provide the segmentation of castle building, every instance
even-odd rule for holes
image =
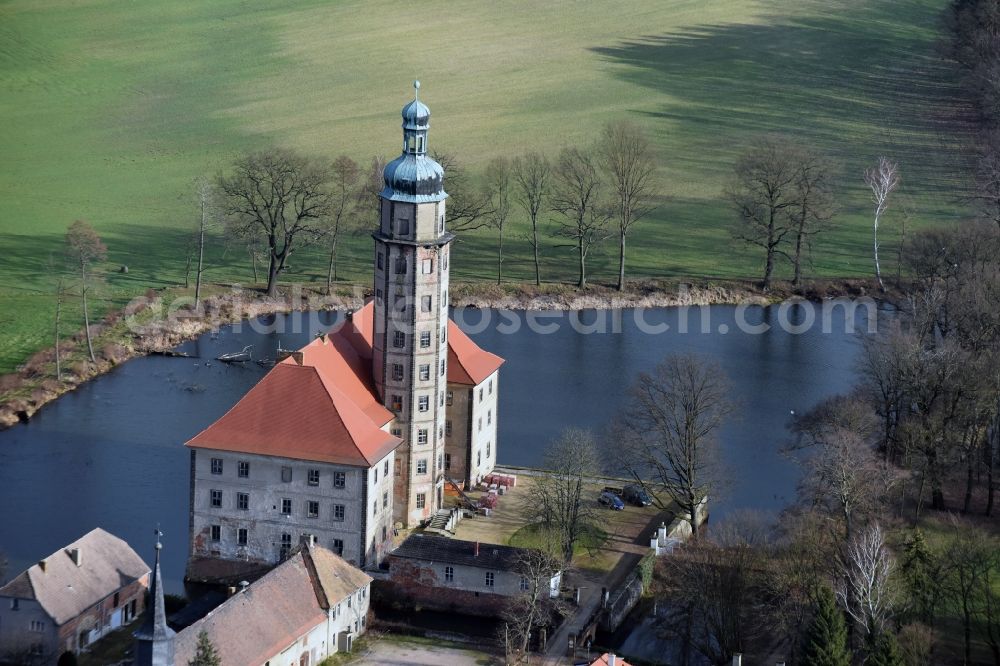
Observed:
[[[403,153],[385,167],[378,228],[374,232],[374,297],[344,323],[280,362],[226,414],[187,443],[191,451],[191,497],[190,520],[192,561],[218,559],[238,562],[272,564],[283,560],[304,535],[315,539],[360,568],[380,563],[391,547],[394,522],[410,527],[429,519],[443,504],[445,479],[466,485],[475,484],[494,469],[497,453],[497,415],[500,357],[481,349],[448,318],[449,256],[454,235],[447,231],[443,168],[427,154],[430,110],[416,98],[402,109]]]

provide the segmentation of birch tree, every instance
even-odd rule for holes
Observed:
[[[533,152],[514,160],[513,171],[515,186],[515,199],[528,216],[531,228],[528,240],[532,248],[536,287],[540,285],[539,240],[539,216],[548,198],[551,182],[551,165],[541,153]]]
[[[332,192],[328,222],[326,233],[330,244],[326,291],[330,296],[333,282],[339,278],[337,272],[338,266],[337,261],[340,239],[353,226],[358,209],[361,204],[359,193],[359,182],[361,178],[361,170],[357,163],[346,155],[341,155],[334,162],[331,169],[332,175]]]
[[[218,193],[213,183],[205,179],[199,179],[195,185],[195,190],[199,212],[199,218],[196,243],[198,256],[197,260],[195,290],[195,309],[199,309],[204,269],[204,254],[207,232],[214,221],[217,213],[218,203]]]
[[[898,165],[884,156],[880,156],[875,165],[866,169],[864,173],[864,180],[871,190],[874,208],[873,239],[875,274],[880,289],[884,292],[884,286],[881,275],[879,256],[879,246],[878,233],[879,227],[890,200],[890,196],[900,183]]]
[[[843,560],[841,579],[836,592],[839,603],[866,635],[883,633],[886,629],[894,607],[894,597],[890,579],[894,570],[894,560],[885,540],[884,532],[878,523],[873,523],[857,534],[849,544]]]
[[[94,262],[103,261],[107,255],[107,249],[100,237],[90,224],[82,220],[77,220],[68,228],[65,238],[68,254],[72,263],[76,266],[80,276],[81,296],[85,327],[85,333],[90,361],[96,363],[96,359],[93,347],[89,319],[88,294],[91,286],[92,274],[91,268]]]

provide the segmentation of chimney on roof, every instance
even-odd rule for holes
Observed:
[[[480,545],[478,541],[476,541],[474,545],[474,556],[477,557],[479,556]]]
[[[293,351],[288,355],[295,360],[296,365],[302,366],[304,361],[304,355],[302,351]]]
[[[234,586],[229,586],[227,589],[227,598],[234,596],[236,593],[237,588]]]
[[[76,566],[79,567],[82,565],[82,552],[80,548],[74,548],[69,551],[70,557]]]
[[[39,568],[43,573],[46,572],[47,563],[47,559],[42,559],[38,561],[38,564]]]
[[[616,656],[613,652],[608,654],[608,658],[607,660],[608,666],[616,666]]]
[[[736,653],[733,657],[732,662],[732,666],[741,666],[742,662],[742,654],[740,653]]]

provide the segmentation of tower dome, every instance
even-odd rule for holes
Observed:
[[[402,154],[386,166],[383,173],[385,186],[381,194],[382,199],[415,203],[439,201],[447,197],[443,187],[444,171],[441,165],[427,155],[427,135],[429,128],[430,109],[418,99],[420,83],[415,80],[414,85],[415,92],[414,99],[402,108],[403,150]]]

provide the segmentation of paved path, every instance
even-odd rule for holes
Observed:
[[[568,639],[571,634],[577,634],[582,630],[585,623],[592,615],[601,602],[602,582],[599,578],[578,573],[567,577],[567,587],[581,587],[581,598],[580,605],[553,636],[549,638],[543,663],[547,666],[572,663],[574,661],[566,656],[568,647]]]
[[[367,648],[361,658],[352,663],[367,666],[479,666],[502,663],[493,656],[486,653],[451,647],[436,646],[423,643],[413,643],[402,640],[381,639],[376,641]]]

